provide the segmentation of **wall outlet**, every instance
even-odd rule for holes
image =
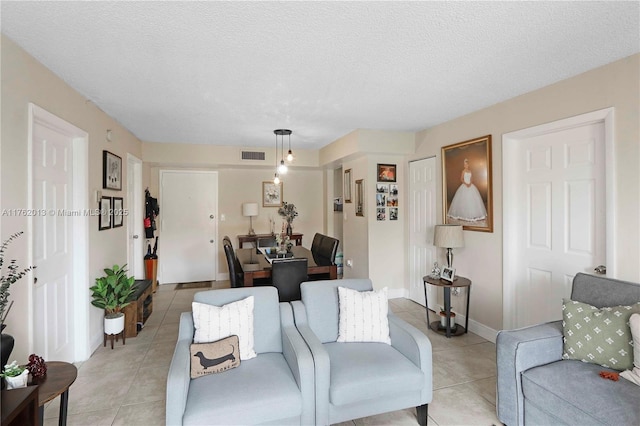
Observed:
[[[221,214],[220,217],[220,221],[223,222],[227,219],[226,218],[225,214]]]
[[[346,262],[346,266],[351,268],[352,266],[353,268],[353,260],[351,259],[347,259]]]

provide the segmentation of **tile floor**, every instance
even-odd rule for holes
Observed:
[[[125,346],[119,341],[113,350],[100,346],[88,360],[78,364],[78,378],[70,388],[68,412],[68,425],[164,425],[166,377],[177,337],[180,312],[190,311],[193,294],[204,289],[188,289],[176,291],[173,285],[161,286],[154,296],[153,312],[143,329],[136,338],[128,338]],[[433,345],[433,400],[429,406],[429,425],[500,425],[495,413],[495,388],[496,384],[495,345],[471,333],[449,339],[427,329],[424,307],[406,299],[392,299],[389,304],[394,313],[427,334]],[[341,425],[416,425],[415,410],[408,409],[342,423]],[[58,425],[59,397],[45,407],[45,426]],[[214,288],[228,287],[227,281],[214,283]]]

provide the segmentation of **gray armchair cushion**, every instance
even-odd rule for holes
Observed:
[[[282,353],[263,353],[258,357],[242,362],[238,368],[217,374],[194,379],[191,383],[183,421],[184,425],[211,425],[214,418],[216,424],[255,424],[294,417],[301,415],[302,405],[300,391]]]
[[[393,347],[383,343],[327,343],[323,345],[328,353],[331,360],[331,375],[330,398],[331,403],[335,405],[345,405],[364,400],[384,397],[408,391],[415,391],[418,395],[425,383],[425,376],[423,372]]]

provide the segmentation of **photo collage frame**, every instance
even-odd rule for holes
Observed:
[[[376,184],[376,221],[383,221],[388,220],[393,221],[397,221],[399,217],[399,188],[396,179],[396,164],[378,164],[378,180]]]

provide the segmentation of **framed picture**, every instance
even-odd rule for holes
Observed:
[[[111,197],[105,197],[103,196],[99,203],[99,231],[109,229],[112,227],[111,219],[112,219],[111,211],[112,207],[111,202],[112,201]]]
[[[377,193],[376,196],[376,207],[385,207],[387,202],[387,198],[385,194],[379,193]]]
[[[377,164],[377,170],[378,182],[396,182],[396,164]]]
[[[376,193],[379,194],[387,194],[389,191],[389,185],[387,184],[382,184],[378,183],[377,185],[376,183]]]
[[[389,209],[389,220],[392,221],[397,221],[398,219],[398,208],[396,207],[394,207]]]
[[[113,197],[112,200],[113,206],[112,213],[112,227],[114,228],[123,226],[123,197]]]
[[[455,278],[455,269],[453,268],[447,267],[443,267],[442,271],[441,272],[441,278],[446,281],[453,282]]]
[[[352,202],[351,191],[352,182],[351,175],[351,169],[348,169],[344,171],[344,176],[343,180],[344,186],[344,192],[343,196],[345,204],[346,203],[350,203]]]
[[[360,216],[364,217],[364,179],[360,179],[355,181],[355,186],[356,208],[356,216]]]
[[[281,207],[283,203],[283,183],[276,184],[270,181],[263,181],[262,186],[263,184],[263,207]]]
[[[104,150],[103,153],[103,189],[122,190],[122,158],[108,151]]]
[[[491,134],[482,137],[443,147],[441,151],[443,178],[443,216],[445,224],[463,225],[463,229],[472,231],[493,232],[492,193]]]
[[[386,218],[386,209],[384,208],[376,208],[376,215],[377,221],[384,221]]]

